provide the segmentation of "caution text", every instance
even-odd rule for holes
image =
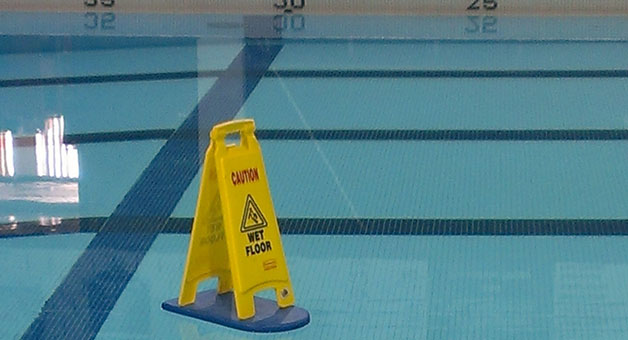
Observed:
[[[236,171],[231,172],[231,179],[234,186],[254,182],[259,180],[259,174],[257,168],[252,168]]]

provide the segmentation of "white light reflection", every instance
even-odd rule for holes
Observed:
[[[10,215],[8,219],[11,224],[11,230],[15,230],[17,227],[17,221],[15,217],[16,216]]]
[[[42,177],[47,175],[46,156],[46,151],[45,144],[44,135],[39,129],[35,136],[35,150],[36,158],[37,176]]]
[[[77,179],[79,175],[79,166],[78,151],[74,145],[63,144],[64,128],[64,117],[60,115],[46,119],[43,131],[37,130],[34,136],[34,149],[32,144],[21,144],[18,148],[14,148],[14,138],[10,130],[0,131],[0,177],[15,177],[16,171],[21,176],[30,176],[34,174],[38,177],[64,178]],[[30,137],[18,137],[18,139],[26,139]],[[17,151],[18,156],[14,156]]]
[[[40,217],[39,220],[39,225],[42,226],[55,226],[61,224],[62,220],[61,218],[57,217]]]
[[[55,116],[52,120],[53,147],[54,157],[54,177],[60,178],[62,174],[61,167],[61,147],[63,135],[62,136],[62,131],[60,128],[60,118]]]
[[[34,136],[14,136],[10,130],[0,131],[0,177],[15,177],[10,180],[0,180],[0,203],[7,201],[35,202],[49,204],[79,204],[79,159],[77,146],[65,144],[63,140],[64,134],[64,117],[60,115],[48,118],[43,123],[43,130],[37,130]],[[42,217],[40,224],[54,227],[62,221],[59,217]],[[16,225],[20,215],[8,215],[8,225]],[[0,221],[4,220],[7,216],[0,216]]]
[[[47,175],[54,178],[54,139],[52,123],[52,118],[45,121],[44,134],[46,142],[47,168]]]
[[[13,136],[10,130],[0,131],[0,176],[7,177],[13,177],[15,173],[14,158]]]
[[[79,164],[78,151],[74,145],[66,145],[68,172],[68,177],[71,178],[78,178],[79,176]]]
[[[79,178],[78,150],[72,145],[67,145],[63,143],[64,127],[64,120],[63,116],[54,116],[46,120],[43,132],[38,132],[35,136],[35,148],[37,168],[37,174],[41,177],[46,176],[58,178]]]

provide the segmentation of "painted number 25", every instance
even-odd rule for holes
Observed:
[[[467,8],[467,10],[478,10],[482,7],[480,7],[480,3],[481,3],[483,8],[487,10],[494,10],[496,9],[498,5],[496,0],[473,0],[473,1]]]

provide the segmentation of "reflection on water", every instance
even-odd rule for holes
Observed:
[[[0,131],[0,176],[6,177],[10,177],[14,176],[15,171],[14,167],[13,142],[13,138],[12,134],[10,130]]]
[[[24,182],[0,182],[0,201],[25,201],[43,203],[63,203],[70,204],[79,202],[79,191],[78,182],[33,181],[26,181]]]
[[[12,132],[8,130],[0,131],[0,202],[6,202],[0,217],[0,223],[13,223],[23,219],[39,218],[40,224],[44,226],[52,226],[60,223],[60,218],[50,217],[50,213],[56,213],[58,208],[53,207],[47,208],[40,206],[33,206],[25,209],[22,203],[26,202],[40,204],[66,204],[74,205],[79,203],[79,164],[78,151],[75,145],[68,145],[63,142],[64,130],[64,117],[59,115],[46,119],[43,125],[43,130],[37,130],[33,136],[14,136]]]
[[[39,220],[39,225],[42,226],[56,226],[61,224],[62,220],[61,218],[57,217],[40,217]],[[56,229],[51,229],[51,231],[54,231]]]
[[[64,120],[63,116],[56,116],[46,120],[43,133],[39,130],[35,136],[35,148],[37,171],[37,176],[46,176],[58,178],[78,178],[79,173],[78,152],[74,145],[68,145],[63,143],[64,127]]]
[[[38,130],[33,137],[14,137],[10,130],[0,131],[0,176],[4,177],[25,176],[31,176],[55,178],[65,178],[74,179],[79,177],[78,149],[73,145],[63,143],[64,123],[63,116],[57,116],[46,119],[43,131]]]
[[[4,177],[25,176],[77,179],[79,175],[78,151],[75,146],[63,143],[64,127],[64,116],[54,116],[45,121],[43,131],[38,130],[33,137],[14,137],[9,129],[0,133],[0,176]]]

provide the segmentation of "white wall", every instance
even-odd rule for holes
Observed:
[[[269,14],[282,12],[283,8],[277,8],[274,4],[288,9],[293,8],[294,12],[348,14],[353,13],[368,14],[466,14],[475,13],[482,14],[489,13],[513,15],[538,14],[575,14],[586,15],[603,14],[628,15],[628,2],[624,0],[479,0],[350,0],[286,0],[284,7],[284,0],[50,0],[46,1],[36,0],[5,0],[0,2],[0,10],[41,11],[103,11],[126,12],[164,12],[261,13]]]

